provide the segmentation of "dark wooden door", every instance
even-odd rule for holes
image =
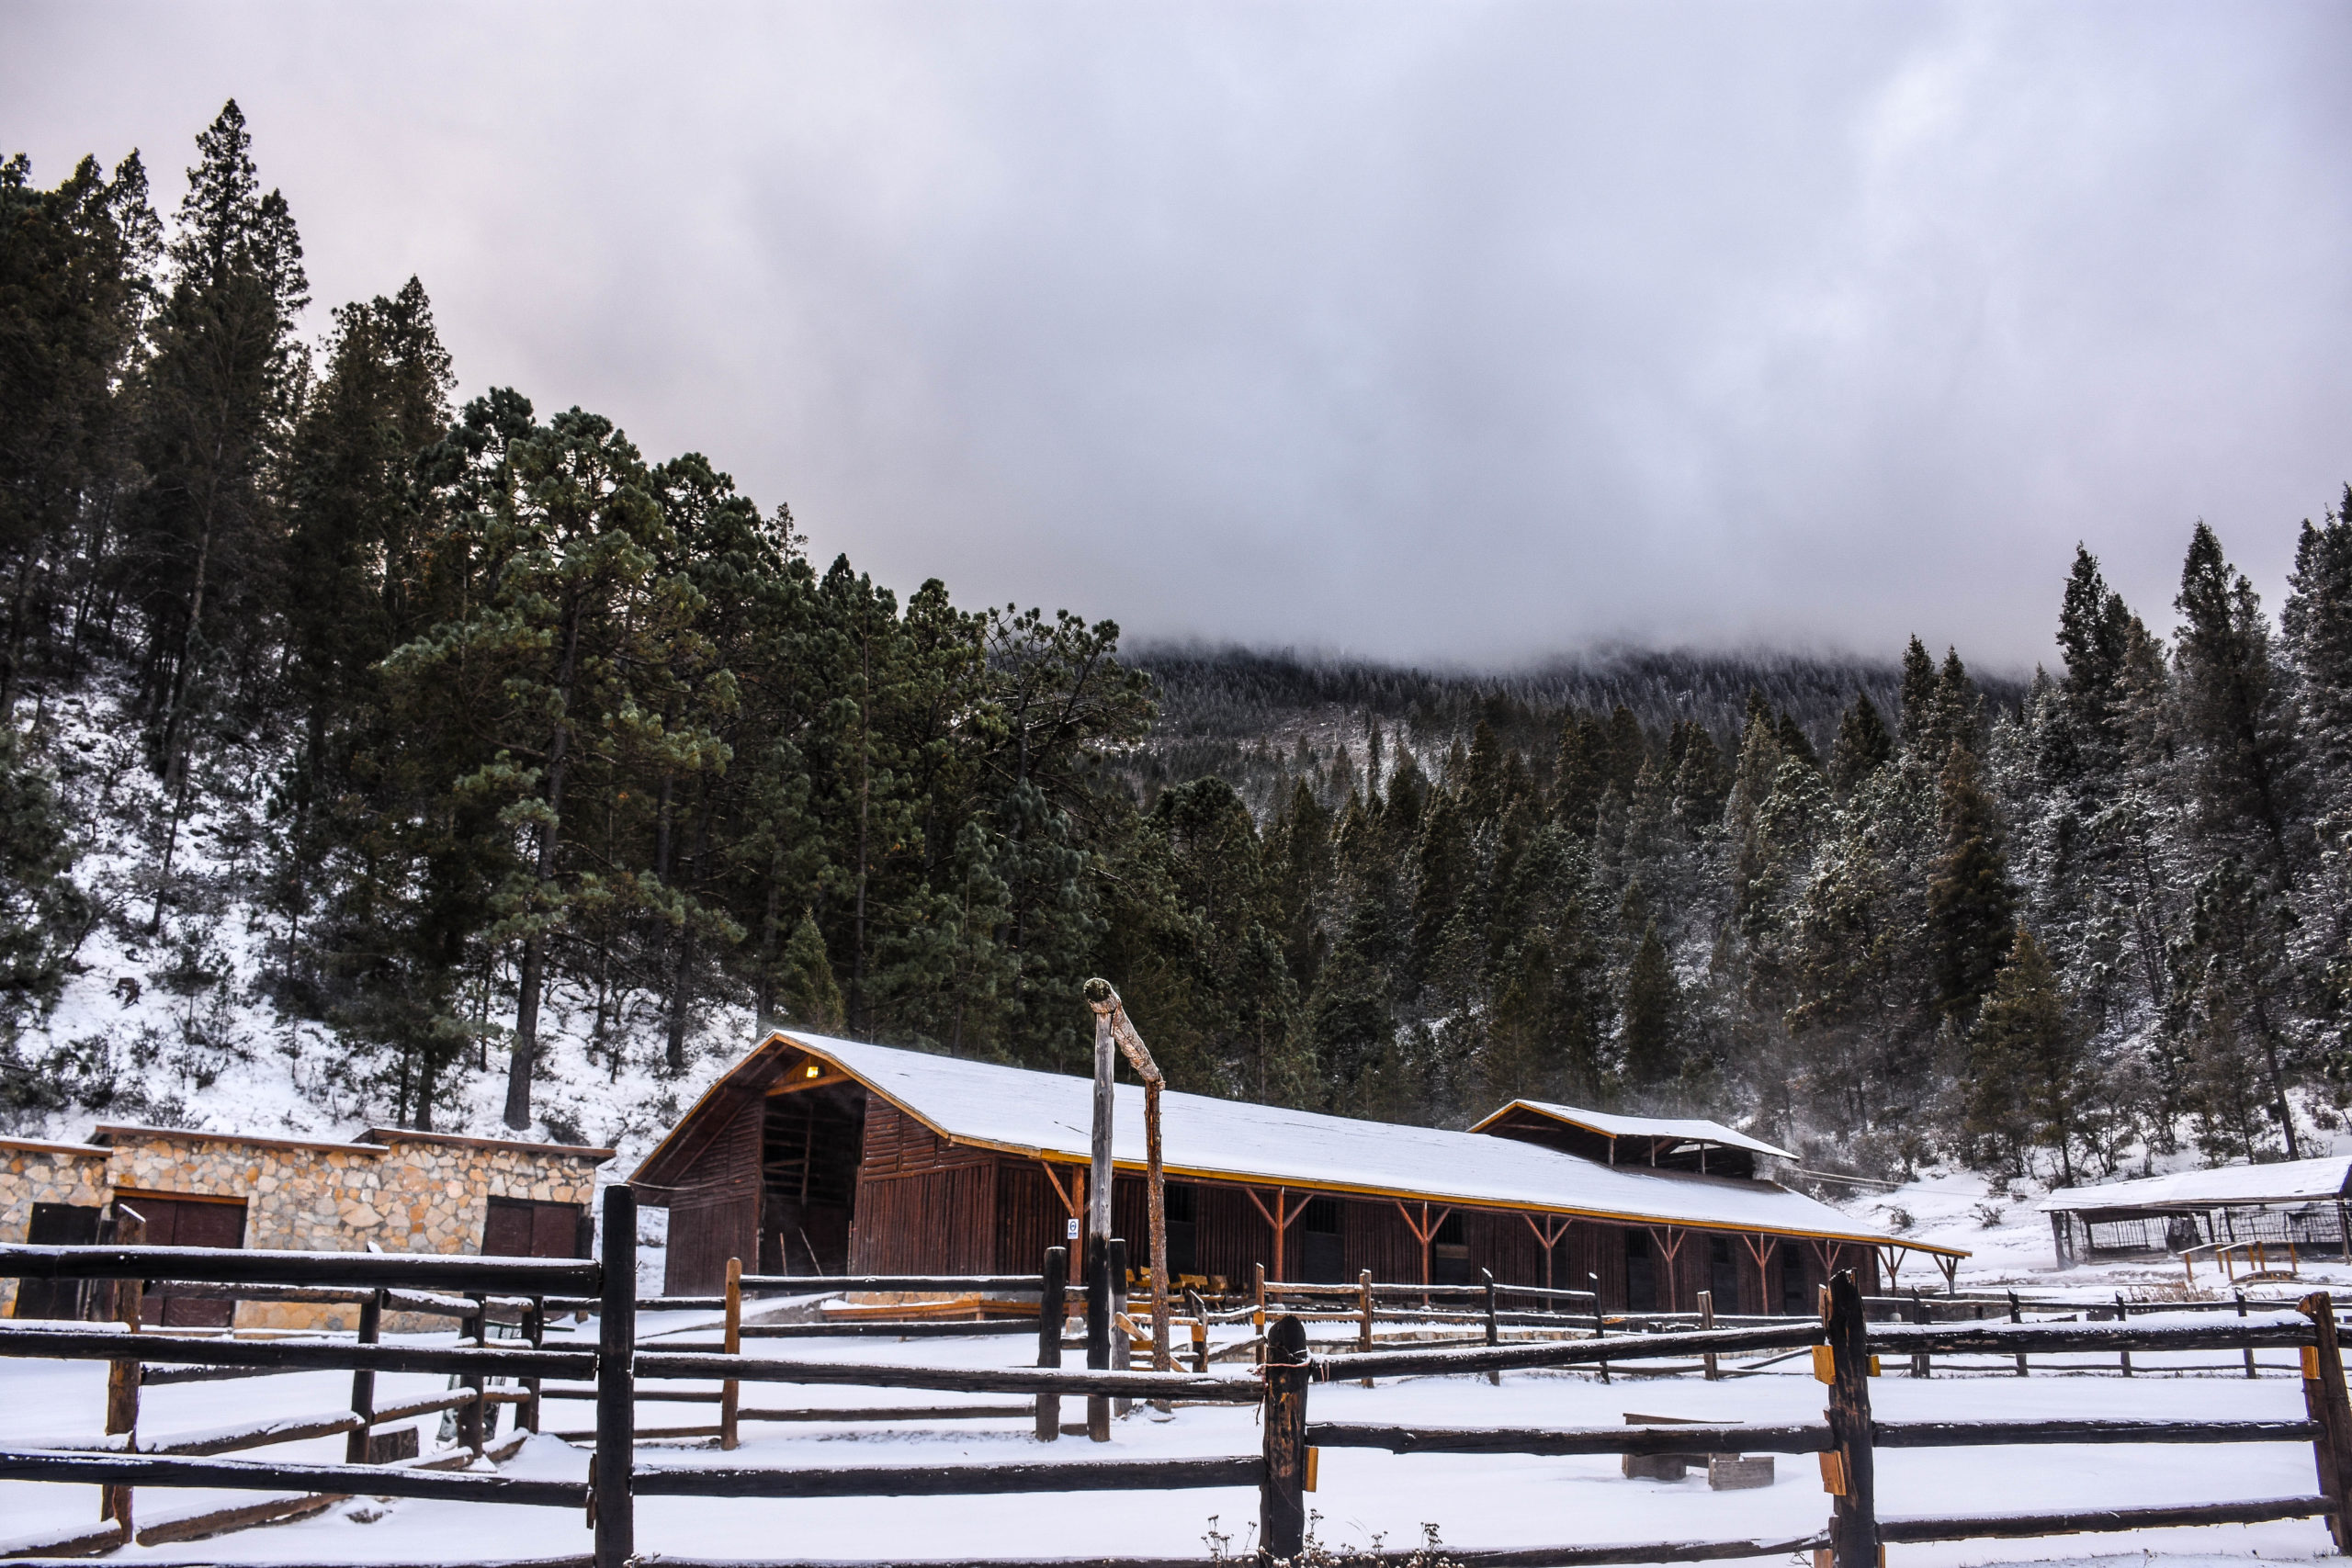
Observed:
[[[145,1221],[145,1245],[229,1249],[242,1248],[245,1226],[245,1202],[242,1200],[192,1200],[129,1195],[118,1199],[118,1208],[134,1212]],[[151,1325],[173,1327],[228,1327],[232,1321],[233,1302],[164,1295],[150,1289],[141,1301],[141,1320]]]
[[[102,1209],[96,1207],[36,1201],[30,1213],[28,1241],[36,1246],[90,1245],[97,1240]],[[51,1280],[21,1279],[12,1312],[17,1318],[79,1318],[84,1315],[90,1289],[90,1281],[66,1279]]]
[[[485,1255],[569,1258],[587,1256],[581,1247],[582,1207],[577,1204],[491,1197],[488,1202],[481,1252]]]

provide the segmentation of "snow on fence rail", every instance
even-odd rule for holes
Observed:
[[[1428,1287],[1431,1298],[1483,1300],[1487,1343],[1311,1354],[1300,1314],[1266,1326],[1264,1364],[1241,1377],[1114,1366],[1107,1268],[1091,1270],[1087,1368],[1059,1366],[1068,1289],[1061,1248],[1038,1276],[985,1277],[990,1289],[1037,1295],[1038,1366],[978,1368],[767,1360],[740,1351],[743,1279],[720,1300],[729,1320],[720,1349],[656,1348],[636,1341],[634,1192],[614,1188],[603,1213],[605,1268],[594,1263],[146,1248],[0,1248],[0,1271],[133,1280],[165,1277],[322,1291],[364,1288],[362,1331],[353,1339],[240,1340],[141,1332],[132,1290],[123,1327],[0,1325],[0,1355],[109,1359],[109,1450],[0,1450],[0,1478],[101,1484],[118,1543],[131,1537],[130,1490],[143,1485],[310,1493],[310,1501],[362,1494],[583,1508],[594,1535],[593,1568],[623,1568],[635,1552],[633,1499],[639,1495],[787,1498],[1256,1486],[1261,1559],[1294,1558],[1303,1547],[1314,1450],[1329,1446],[1461,1454],[1667,1453],[1717,1448],[1819,1455],[1833,1511],[1823,1532],[1804,1538],[1594,1544],[1446,1553],[1469,1568],[1595,1568],[1607,1563],[1713,1561],[1815,1550],[1831,1568],[1876,1568],[1882,1544],[2324,1517],[2342,1548],[2352,1540],[2352,1421],[2329,1298],[2309,1297],[2300,1314],[2134,1324],[2120,1302],[2112,1322],[1871,1322],[1852,1274],[1831,1281],[1823,1318],[1499,1344],[1497,1286]],[[638,1381],[718,1382],[729,1429],[741,1383],[801,1383],[1005,1394],[1035,1401],[1042,1438],[1061,1396],[1201,1401],[1261,1407],[1260,1452],[1227,1457],[779,1470],[718,1464],[636,1470],[638,1401],[710,1398],[698,1391],[638,1388]],[[1460,1374],[1807,1349],[1830,1393],[1823,1421],[1782,1426],[1444,1428],[1308,1421],[1309,1386],[1329,1379]],[[1950,1355],[2153,1352],[2293,1348],[2303,1362],[2304,1418],[2231,1421],[2051,1420],[1878,1422],[1871,1416],[1868,1382],[1877,1354]],[[1872,1459],[1876,1450],[1988,1445],[2311,1442],[2321,1481],[2316,1495],[2188,1506],[1931,1517],[1879,1517]],[[480,1411],[487,1376],[524,1377],[531,1428],[541,1394],[594,1400],[594,1459],[584,1483],[431,1471],[423,1463],[278,1464],[207,1457],[242,1445],[345,1430],[358,1448],[368,1426],[447,1402],[378,1409],[370,1381],[378,1371],[453,1371],[469,1381],[455,1401]],[[352,1412],[143,1445],[135,1434],[137,1390],[148,1363],[235,1371],[346,1368],[356,1374]],[[539,1344],[548,1297],[534,1290],[519,1305],[533,1343],[503,1348],[481,1343],[486,1292],[556,1284],[595,1286],[597,1349],[552,1349]],[[476,1343],[449,1348],[381,1345],[374,1333],[385,1301],[410,1289],[470,1291],[442,1303],[465,1312]],[[855,1277],[855,1288],[971,1289],[973,1277]],[[1192,1560],[1125,1559],[1102,1568],[1192,1568]],[[1008,1562],[963,1568],[1039,1568]]]

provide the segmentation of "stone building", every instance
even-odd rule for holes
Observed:
[[[614,1150],[374,1128],[349,1142],[310,1141],[102,1123],[80,1145],[0,1139],[0,1241],[66,1244],[98,1240],[116,1221],[136,1214],[150,1245],[565,1257],[587,1256],[595,1172]],[[233,1310],[238,1327],[345,1327],[356,1309],[247,1302]],[[0,1280],[0,1311],[14,1315],[78,1315],[83,1295],[74,1285],[51,1286]],[[150,1301],[148,1321],[191,1326],[231,1323],[227,1303],[185,1299]]]

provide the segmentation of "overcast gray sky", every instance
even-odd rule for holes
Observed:
[[[653,457],[701,448],[765,504],[788,501],[813,544],[903,587],[937,574],[965,601],[1067,605],[1147,636],[1188,636],[1476,663],[1563,652],[1600,640],[1894,649],[1912,630],[1993,664],[2048,659],[2059,584],[2079,537],[2144,614],[2167,619],[2182,547],[2201,515],[2276,604],[2298,520],[2333,503],[2352,462],[2352,6],[2230,5],[1103,4],[641,6],[40,6],[0,5],[0,140],[51,184],[78,153],[146,152],[164,205],[176,203],[194,134],[233,95],[302,229],[319,310],[423,277],[469,394],[496,384],[612,414]]]

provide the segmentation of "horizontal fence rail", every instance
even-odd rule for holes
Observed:
[[[1037,1368],[961,1368],[795,1361],[699,1352],[640,1353],[635,1359],[636,1376],[650,1379],[713,1379],[729,1381],[853,1385],[1007,1394],[1094,1394],[1140,1399],[1176,1399],[1242,1404],[1258,1404],[1261,1392],[1251,1380],[1184,1373]]]
[[[599,1291],[604,1276],[595,1261],[417,1254],[218,1249],[153,1247],[65,1247],[0,1245],[0,1278],[171,1280],[214,1283],[376,1285],[538,1295]]]
[[[187,1457],[90,1454],[62,1450],[0,1450],[0,1481],[42,1481],[108,1485],[140,1485],[274,1491],[296,1490],[334,1494],[381,1495],[579,1508],[585,1505],[588,1488],[582,1483],[524,1479],[495,1474],[437,1472],[404,1467],[339,1464],[292,1464]]]
[[[1171,1459],[1124,1461],[1007,1462],[980,1465],[865,1466],[789,1471],[744,1468],[690,1467],[639,1469],[633,1477],[636,1495],[788,1498],[991,1495],[1010,1493],[1255,1487],[1263,1480],[1264,1465],[1257,1455],[1235,1458]]]
[[[594,1352],[576,1350],[364,1344],[340,1339],[240,1340],[150,1333],[128,1334],[96,1328],[32,1328],[0,1323],[0,1357],[119,1360],[291,1371],[347,1370],[437,1374],[534,1377],[594,1377],[597,1361]]]

